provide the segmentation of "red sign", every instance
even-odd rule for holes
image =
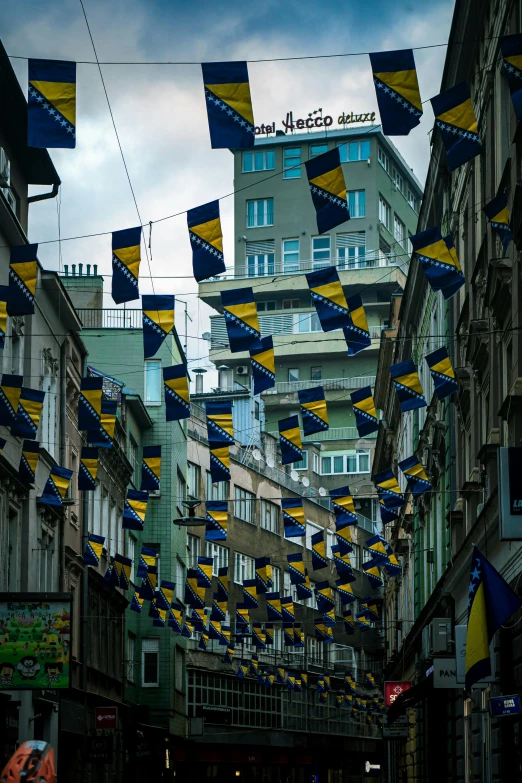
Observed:
[[[117,726],[117,707],[95,707],[95,723],[96,729],[115,729]]]
[[[385,706],[389,708],[400,695],[411,688],[411,683],[409,682],[389,681],[384,683]]]

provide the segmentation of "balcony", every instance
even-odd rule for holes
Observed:
[[[329,266],[334,266],[340,271],[354,271],[371,269],[379,267],[400,266],[406,266],[403,257],[374,250],[368,252],[363,256],[346,261],[336,258],[332,258],[319,261],[314,261],[310,259],[297,261],[285,264],[274,260],[262,263],[258,260],[254,263],[236,266],[233,273],[229,273],[220,277],[219,279],[237,279],[305,274]],[[258,259],[258,255],[251,258]]]
[[[376,376],[357,376],[350,378],[345,378],[323,379],[315,381],[311,380],[290,382],[276,382],[274,387],[263,392],[262,396],[268,395],[287,394],[295,393],[301,390],[319,387],[323,387],[325,391],[346,390],[353,390],[363,388],[366,386],[375,384]]]
[[[142,329],[142,310],[137,308],[128,309],[124,308],[102,308],[98,309],[90,308],[78,308],[76,312],[82,322],[84,328],[105,329]]]

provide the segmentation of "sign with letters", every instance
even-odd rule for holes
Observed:
[[[513,694],[515,695],[496,697],[490,698],[489,705],[490,713],[492,717],[502,717],[519,714],[522,712],[521,701],[518,694]]]
[[[294,119],[293,112],[291,111],[286,113],[286,118],[280,121],[286,133],[296,130],[311,130],[329,128],[333,123],[333,117],[329,115],[322,116],[314,112],[310,114],[305,118],[298,118]],[[338,117],[337,124],[343,126],[358,123],[375,123],[375,112],[366,112],[358,114],[353,112],[344,112]],[[272,134],[276,134],[276,123],[274,121],[255,126],[255,135],[258,136]]]
[[[405,691],[411,689],[411,683],[402,681],[388,681],[384,683],[384,689],[385,705],[388,709],[400,695]]]
[[[457,667],[455,658],[433,658],[433,687],[436,689],[448,689],[452,688],[461,689],[462,685],[457,680]]]
[[[498,451],[498,480],[500,515],[500,540],[522,540],[522,483],[520,479],[522,468],[522,447],[500,447]]]

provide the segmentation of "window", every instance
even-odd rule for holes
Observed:
[[[234,497],[235,501],[234,506],[234,515],[238,518],[251,524],[255,524],[255,504],[256,498],[254,494],[237,486],[234,489]]]
[[[311,380],[318,381],[322,380],[322,367],[320,366],[311,367],[311,372],[310,376]]]
[[[128,683],[135,683],[135,646],[136,638],[134,634],[128,632],[127,638],[126,659],[126,678]]]
[[[183,692],[185,691],[184,671],[185,669],[185,651],[181,647],[177,646],[175,648],[175,684],[176,690]]]
[[[353,550],[350,554],[350,561],[353,568],[358,570],[360,567],[360,546],[357,544],[352,544],[352,548]]]
[[[394,237],[397,241],[400,244],[404,247],[405,243],[404,242],[406,235],[406,228],[404,223],[400,220],[396,214],[394,216]]]
[[[217,576],[219,568],[223,568],[228,567],[229,557],[229,552],[228,548],[219,545],[213,542],[206,542],[206,557],[213,557],[213,565],[212,572],[213,576]]]
[[[368,261],[366,257],[365,232],[360,232],[337,234],[338,269],[342,269],[363,268],[368,266]]]
[[[393,170],[393,177],[392,177],[397,189],[401,194],[405,195],[406,192],[404,179],[397,169],[395,167]]]
[[[315,270],[330,266],[330,236],[312,237],[312,247],[313,269]]]
[[[389,205],[383,197],[379,195],[379,220],[386,228],[390,229],[391,223],[391,210]]]
[[[229,482],[220,482],[213,484],[212,482],[211,473],[207,470],[206,479],[206,500],[228,500],[229,496]]]
[[[279,506],[266,500],[260,500],[260,527],[265,530],[277,534],[279,533]]]
[[[322,154],[326,153],[328,150],[328,144],[318,144],[310,146],[310,159]]]
[[[136,540],[135,536],[131,533],[129,533],[127,541],[127,551],[126,555],[131,561],[130,581],[134,583],[135,577],[135,562],[134,564],[135,554]]]
[[[388,157],[384,151],[380,146],[378,149],[378,160],[380,164],[385,170],[389,175],[390,171],[390,162]]]
[[[142,638],[142,687],[159,687],[159,639],[157,638]]]
[[[178,595],[183,595],[184,586],[185,582],[185,569],[184,565],[181,560],[177,558],[175,563],[176,569],[175,583],[177,587]]]
[[[370,142],[366,140],[360,141],[352,141],[348,143],[338,143],[341,163],[343,163],[370,159]]]
[[[272,566],[272,579],[273,583],[272,590],[274,592],[279,592],[281,587],[281,568],[274,566]]]
[[[187,535],[188,568],[196,568],[197,564],[197,558],[200,556],[201,542],[200,538],[197,536],[192,534]]]
[[[292,470],[308,470],[308,451],[304,449],[302,453],[304,457],[300,460],[292,463]]]
[[[286,273],[299,272],[299,238],[293,239],[283,239],[283,271]]]
[[[312,468],[313,472],[319,475],[320,473],[320,458],[318,454],[314,453],[313,452],[313,457]]]
[[[342,454],[337,454],[325,455],[321,457],[321,475],[351,474],[364,473],[369,473],[369,457],[370,453],[369,450],[358,450]]]
[[[409,204],[418,215],[419,209],[419,200],[416,196],[412,189],[408,186],[407,195],[407,199]]]
[[[184,509],[183,502],[186,498],[186,483],[184,477],[178,470],[177,475],[177,500],[176,504],[181,511]]]
[[[299,368],[289,368],[288,371],[288,381],[291,382],[298,382],[299,380]]]
[[[254,401],[254,418],[256,421],[260,421],[260,404],[258,401]]]
[[[300,313],[294,315],[294,324],[293,333],[301,333],[318,332],[322,331],[321,325],[316,311],[309,313]]]
[[[187,494],[189,498],[193,498],[197,499],[199,496],[200,489],[201,469],[199,465],[189,462],[188,463],[188,479]]]
[[[300,299],[285,299],[282,303],[282,308],[285,309],[297,309],[301,307]]]
[[[257,308],[258,312],[275,311],[277,308],[275,299],[271,301],[257,302]]]
[[[317,639],[310,636],[306,637],[306,642],[307,658],[309,663],[315,663],[313,664],[322,663],[323,659],[323,646],[318,643]]]
[[[351,191],[347,192],[347,196],[350,218],[363,218],[366,214],[365,190],[361,190],[357,191]]]
[[[254,559],[244,554],[238,552],[234,552],[234,582],[237,584],[242,584],[246,580],[255,578],[255,568]]]
[[[290,147],[283,150],[283,178],[288,179],[301,177],[301,147]]]
[[[247,228],[260,227],[273,225],[273,199],[269,199],[251,200],[246,202],[247,204]]]
[[[145,377],[144,381],[145,391],[145,404],[157,405],[161,405],[161,362],[158,360],[145,360]]]
[[[326,544],[327,557],[332,558],[333,560],[332,546],[336,546],[336,537],[334,532],[328,530],[326,533],[326,540],[327,546]]]
[[[271,170],[275,169],[275,152],[272,150],[260,151],[250,152],[243,152],[243,173],[258,171]]]
[[[274,253],[263,253],[261,254],[247,254],[247,273],[248,277],[256,277],[274,274]]]
[[[129,434],[127,448],[127,456],[128,460],[132,467],[132,472],[131,479],[136,487],[138,486],[137,471],[137,444],[135,440],[131,434]]]
[[[310,551],[312,548],[312,536],[324,529],[322,527],[312,522],[306,521],[306,548]]]

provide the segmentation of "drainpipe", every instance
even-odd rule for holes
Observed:
[[[66,339],[64,339],[60,347],[60,405],[60,443],[59,447],[60,465],[65,467],[66,463],[66,363]],[[60,591],[65,590],[65,551],[64,532],[65,528],[63,512],[61,513],[59,525],[59,587]]]
[[[52,191],[45,193],[28,197],[27,201],[28,205],[32,203],[49,199],[54,198],[58,195],[59,187],[59,183],[54,183],[52,189]]]

